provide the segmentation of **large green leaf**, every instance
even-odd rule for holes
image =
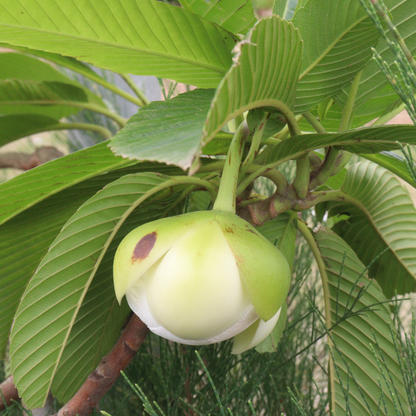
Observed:
[[[364,110],[368,112],[370,108],[360,107],[371,98],[372,102],[371,108],[378,109],[380,101],[383,101],[384,108],[394,104],[399,99],[393,88],[389,85],[387,79],[374,60],[370,60],[366,65],[362,74],[355,102],[355,115],[360,117]],[[391,12],[392,20],[409,49],[413,55],[416,53],[416,20],[415,5],[413,0],[385,0],[384,2]],[[390,49],[385,40],[382,38],[376,48],[383,60],[391,66],[396,59],[394,54]],[[337,102],[343,106],[346,101],[349,91],[349,87],[342,90],[335,98]]]
[[[208,20],[217,24],[230,32],[237,34],[245,34],[254,24],[256,20],[251,0],[180,0],[181,5],[186,9]]]
[[[297,5],[298,4],[298,0],[274,0],[273,9],[273,13],[282,17],[283,19],[288,20],[292,19],[293,16]]]
[[[96,81],[98,83],[107,82],[102,78],[92,69],[86,64],[74,58],[57,54],[47,52],[40,50],[31,49],[19,46],[4,44],[0,44],[1,46],[7,48],[12,48],[25,54],[30,54],[42,59],[70,69]]]
[[[129,214],[144,201],[153,194],[173,184],[167,176],[153,173],[145,173],[125,176],[109,184],[80,207],[73,217],[67,222],[43,259],[25,292],[16,314],[11,336],[10,352],[14,381],[21,397],[29,408],[41,407],[46,399],[69,336],[85,296],[109,246]]]
[[[120,329],[131,311],[124,300],[120,307],[115,297],[113,281],[113,262],[116,249],[126,234],[144,223],[158,219],[164,212],[170,200],[165,198],[163,201],[157,201],[136,210],[129,216],[118,232],[108,249],[86,294],[78,313],[62,355],[52,386],[52,392],[60,401],[65,402],[69,401],[86,379],[89,373],[95,369],[101,359],[113,346],[120,333]]]
[[[399,149],[401,143],[416,144],[416,126],[387,126],[374,128],[370,128],[343,133],[313,134],[307,134],[293,137],[280,143],[268,154],[266,163],[273,163],[279,161],[284,161],[302,156],[313,150],[330,146],[337,146],[346,150],[357,153],[376,153],[384,150]]]
[[[19,213],[36,204],[50,196],[64,189],[86,180],[87,179],[117,169],[127,166],[133,162],[115,156],[107,146],[107,143],[101,143],[92,147],[73,153],[61,158],[51,161],[14,178],[4,183],[0,184],[0,224],[2,224]]]
[[[0,116],[0,129],[1,133],[0,140],[0,146],[2,146],[17,139],[48,130],[59,125],[59,121],[48,116],[28,114],[17,115],[12,115]]]
[[[53,197],[48,201],[43,202],[14,218],[1,226],[0,237],[0,358],[3,358],[8,344],[10,331],[15,313],[19,304],[24,290],[30,278],[33,274],[42,258],[66,221],[86,199],[92,195],[79,188],[64,195],[58,195]]]
[[[10,80],[0,81],[0,114],[37,114],[50,116],[54,118],[59,118],[77,112],[88,102],[88,98],[83,89],[70,84],[52,81],[38,81],[11,79]],[[70,110],[66,111],[69,106]]]
[[[207,120],[203,140],[206,145],[225,123],[246,111],[254,108],[266,106],[276,107],[284,112],[293,107],[301,59],[302,44],[298,30],[290,23],[283,21],[277,15],[270,18],[260,20],[248,34],[246,39],[237,44],[234,50],[233,66],[226,75],[218,88],[210,109]]]
[[[335,365],[335,372],[329,376],[335,379],[335,416],[343,416],[347,414],[345,395],[347,394],[351,415],[397,415],[393,399],[389,391],[391,389],[403,406],[403,416],[409,414],[406,392],[394,343],[390,332],[393,324],[386,299],[377,283],[367,278],[365,268],[351,248],[335,234],[326,230],[321,230],[316,233],[316,238],[325,266],[328,284],[327,294],[330,304],[331,338],[333,342],[332,355]],[[382,363],[384,359],[383,371],[393,378],[390,387],[386,385],[370,345],[379,345],[380,350],[376,347],[377,357]],[[386,411],[381,395],[383,394]]]
[[[357,0],[309,0],[298,4],[293,20],[293,24],[298,27],[304,42],[304,52],[298,87],[296,94],[296,112],[302,113],[312,108],[327,97],[333,96],[344,87],[350,84],[356,73],[362,69],[372,56],[371,47],[375,46],[380,36],[378,31],[369,19]]]
[[[0,46],[12,48],[25,54],[33,55],[39,58],[69,69],[83,76],[123,97],[129,96],[128,94],[113,83],[109,82],[112,80],[106,80],[86,64],[74,58],[39,50],[31,49],[19,46],[0,43]],[[94,95],[90,90],[86,89],[88,94]],[[102,103],[102,101],[96,96]],[[132,97],[128,98],[132,100]]]
[[[397,293],[402,294],[416,290],[416,209],[408,193],[393,174],[378,165],[367,161],[352,165],[349,169],[341,189],[342,193],[346,196],[346,201],[354,205],[338,205],[335,212],[346,213],[351,216],[348,220],[337,223],[334,229],[352,248],[365,265],[369,265],[382,250],[388,250],[370,267],[370,277],[375,278],[389,299]]]
[[[174,164],[184,169],[189,168],[199,151],[203,126],[214,94],[214,90],[204,90],[198,89],[184,94],[181,94],[169,101],[153,102],[142,109],[130,119],[126,126],[113,138],[110,144],[115,154],[121,156],[139,160],[148,160]]]
[[[100,98],[78,82],[66,76],[50,65],[38,59],[18,53],[2,53],[0,56],[0,80],[15,79],[30,81],[54,81],[73,85],[83,90],[87,96],[88,102],[106,108],[106,106]],[[77,112],[79,109],[72,107],[49,107],[37,108],[36,114],[44,114],[57,119]],[[61,56],[62,60],[69,59]],[[84,65],[80,63],[78,65]]]
[[[180,173],[179,169],[174,169],[169,166],[146,163],[141,163],[136,165],[102,174],[72,185],[68,182],[62,190],[58,191],[52,187],[38,188],[39,199],[29,199],[33,205],[26,206],[24,211],[2,224],[0,228],[0,357],[3,356],[9,339],[9,335],[14,316],[26,286],[50,246],[66,222],[84,202],[109,183],[127,174],[150,171],[171,174]],[[29,182],[28,189],[33,188],[33,183]],[[82,164],[77,167],[82,170]],[[7,204],[2,208],[7,208]]]
[[[72,56],[100,67],[110,69],[116,72],[159,76],[202,87],[216,87],[221,80],[231,64],[231,51],[235,43],[233,35],[216,25],[194,14],[180,8],[154,0],[127,0],[104,3],[100,0],[81,2],[77,0],[43,0],[41,8],[37,2],[30,0],[4,0],[0,6],[0,39],[4,42],[19,46]]]

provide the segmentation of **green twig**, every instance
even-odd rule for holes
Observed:
[[[66,130],[84,130],[96,132],[100,134],[107,140],[111,139],[113,137],[110,131],[104,127],[99,125],[86,123],[79,123],[76,122],[72,123],[60,123],[46,127],[42,131]]]
[[[58,105],[69,106],[91,111],[96,112],[114,120],[118,124],[120,128],[124,127],[127,121],[124,117],[119,116],[118,114],[107,109],[99,105],[88,103],[83,102],[79,102],[63,101],[57,100],[53,101],[53,105]],[[40,105],[42,106],[51,104],[45,104],[45,101],[38,101],[34,100],[29,102],[32,105]],[[14,104],[25,104],[29,103],[25,101],[23,102],[14,102]]]
[[[254,160],[257,155],[262,139],[265,128],[268,120],[270,116],[270,113],[265,113],[260,121],[259,125],[256,128],[253,136],[251,141],[251,145],[248,154],[241,167],[241,174],[244,174],[247,170],[248,166],[253,163]]]
[[[235,133],[229,148],[221,180],[217,198],[213,208],[215,210],[230,212],[235,213],[236,205],[236,190],[238,182],[238,177],[244,144],[249,132],[246,122],[240,123],[240,125]]]
[[[308,155],[300,159],[296,160],[296,177],[293,183],[293,187],[299,199],[304,199],[306,196],[308,191],[310,179],[310,165]]]
[[[119,74],[126,83],[132,89],[139,99],[139,101],[137,101],[141,104],[138,104],[141,108],[149,104],[149,101],[146,96],[136,85],[128,74]]]
[[[326,130],[313,114],[312,115],[309,111],[304,113],[303,112],[303,116],[316,131],[317,133],[326,134],[327,132]]]
[[[344,107],[340,123],[338,130],[338,133],[342,132],[347,130],[349,125],[352,114],[356,96],[360,83],[362,73],[361,69],[356,75],[352,83],[350,91],[348,95],[347,100]]]
[[[287,124],[275,137],[280,140],[285,140],[289,135],[293,136],[294,135],[301,134],[301,131],[299,125],[300,120],[302,120],[303,116],[304,115],[297,115],[289,118],[285,117]]]

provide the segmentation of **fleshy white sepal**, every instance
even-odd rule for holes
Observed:
[[[233,342],[232,354],[239,354],[252,348],[259,344],[267,338],[274,328],[279,318],[282,308],[280,308],[276,314],[270,319],[266,322],[261,319],[259,319],[244,331],[235,336]]]
[[[289,286],[290,270],[286,260],[277,248],[262,236],[249,224],[232,213],[213,210],[197,212],[160,220],[146,224],[127,235],[117,251],[114,263],[114,280],[118,300],[125,294],[131,308],[149,327],[152,332],[170,340],[192,345],[209,344],[231,338],[246,330],[260,317],[259,330],[267,336],[274,326],[274,317],[286,298]]]

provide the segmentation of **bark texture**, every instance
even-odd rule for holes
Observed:
[[[13,382],[13,376],[10,376],[4,381],[0,384],[0,389],[3,397],[1,397],[0,395],[0,411],[4,410],[5,408],[11,404],[12,404],[12,400],[16,400],[16,401],[20,399],[16,388]],[[7,404],[6,405],[4,403],[3,396]]]
[[[101,399],[120,375],[120,371],[124,369],[131,361],[134,357],[149,331],[147,327],[137,316],[133,314],[126,328],[114,347],[101,361],[97,368],[90,374],[85,382],[74,396],[55,416],[83,416],[90,415]]]

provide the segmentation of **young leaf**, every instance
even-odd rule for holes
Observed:
[[[231,50],[235,44],[233,35],[216,25],[192,13],[174,6],[153,0],[123,0],[123,2],[103,2],[99,0],[80,2],[76,0],[43,0],[41,9],[36,1],[26,0],[19,2],[7,0],[0,5],[0,39],[6,43],[75,57],[103,68],[110,69],[116,72],[158,76],[202,87],[216,87],[221,80],[231,64]]]
[[[329,375],[335,381],[335,415],[347,415],[346,394],[352,415],[397,415],[393,399],[386,384],[381,377],[377,362],[370,345],[378,344],[383,355],[383,360],[377,350],[379,361],[385,360],[384,371],[392,376],[391,388],[395,395],[395,399],[401,402],[404,411],[403,415],[408,415],[407,398],[401,371],[390,329],[393,325],[386,299],[377,283],[367,278],[365,267],[346,243],[335,234],[327,230],[321,230],[316,233],[316,238],[325,266],[327,281],[326,296],[329,302],[331,325],[333,329],[330,332],[335,371]],[[382,393],[387,410],[384,409],[381,398]]]
[[[130,119],[126,126],[112,139],[110,145],[114,153],[119,156],[127,157],[131,159],[157,161],[178,166],[185,170],[191,166],[193,160],[199,153],[203,126],[215,91],[198,89],[180,95],[168,101],[153,102],[142,109]]]
[[[334,95],[344,87],[350,84],[357,72],[359,72],[372,57],[371,47],[375,46],[380,36],[379,32],[368,18],[357,0],[309,0],[298,4],[292,23],[299,29],[304,43],[304,52],[298,87],[296,94],[296,113],[304,113],[326,98]]]
[[[377,280],[387,297],[391,298],[396,293],[403,294],[416,290],[416,210],[408,193],[400,184],[396,177],[385,169],[370,162],[362,162],[352,165],[349,169],[341,190],[350,198],[346,200],[354,205],[337,207],[337,211],[345,212],[352,216],[346,221],[340,222],[333,228],[352,248],[363,263],[368,264],[386,248],[388,250],[371,266],[369,275]]]
[[[247,35],[246,39],[237,44],[234,50],[235,54],[233,65],[224,78],[217,90],[210,109],[205,127],[203,140],[204,144],[209,142],[225,123],[248,110],[265,106],[275,107],[280,110],[287,111],[293,107],[301,59],[302,44],[298,30],[291,24],[276,16],[260,20]]]
[[[254,24],[256,20],[251,0],[212,0],[208,1],[204,0],[179,0],[184,9],[188,10],[208,20],[217,24],[227,30],[235,34],[245,34]]]
[[[29,408],[42,407],[46,399],[71,330],[87,292],[108,248],[120,227],[132,211],[153,194],[172,184],[167,176],[150,173],[125,176],[107,186],[84,204],[66,224],[42,261],[27,288],[18,309],[12,329],[10,351],[14,381],[21,397]]]

